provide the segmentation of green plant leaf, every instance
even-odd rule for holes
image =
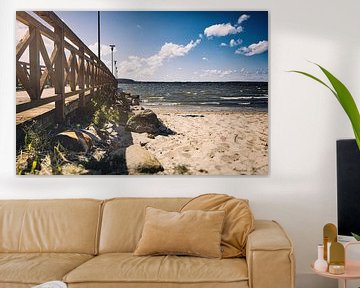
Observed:
[[[360,235],[353,233],[351,233],[354,238],[358,241],[360,241]]]
[[[314,64],[318,66],[325,75],[330,82],[333,87],[332,88],[324,82],[318,78],[308,73],[300,71],[294,70],[288,72],[292,72],[304,75],[320,83],[329,89],[335,96],[343,108],[349,119],[351,123],[354,133],[359,150],[360,150],[360,115],[358,109],[354,100],[351,94],[344,84],[328,71],[325,68],[315,63]]]
[[[360,137],[360,115],[358,109],[354,100],[351,94],[344,84],[324,68],[316,64],[319,67],[329,80],[332,85],[337,93],[339,101],[343,108],[347,114],[352,124],[355,136],[357,140],[358,146],[360,140],[359,135]],[[360,150],[360,145],[359,148]]]

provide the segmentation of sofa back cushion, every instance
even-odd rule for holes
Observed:
[[[108,200],[104,202],[99,248],[99,253],[108,253],[125,252],[129,253],[134,251],[138,242],[141,237],[144,221],[146,207],[148,206],[169,211],[179,211],[183,205],[189,201],[189,198],[118,198]]]
[[[49,252],[97,254],[97,241],[101,212],[102,201],[87,199],[67,199],[65,200],[0,200],[0,253],[11,252],[24,252],[28,253]]]

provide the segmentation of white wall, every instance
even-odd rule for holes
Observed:
[[[328,222],[336,222],[336,180],[335,139],[353,137],[347,119],[332,95],[323,88],[307,79],[284,71],[294,68],[317,72],[306,60],[311,60],[322,64],[344,81],[355,95],[360,96],[360,40],[359,33],[360,21],[359,12],[360,4],[358,0],[339,1],[317,0],[290,1],[286,0],[237,0],[157,1],[76,0],[47,1],[33,0],[7,1],[1,10],[1,50],[0,61],[2,69],[0,80],[0,152],[0,198],[53,198],[84,197],[105,198],[119,196],[192,196],[208,192],[220,192],[250,199],[256,218],[276,219],[286,228],[294,242],[297,261],[297,287],[335,287],[334,281],[326,286],[320,277],[312,275],[309,265],[316,255],[316,246],[321,240],[322,226]],[[135,9],[150,10],[269,10],[270,50],[270,155],[271,167],[269,177],[115,177],[15,177],[15,66],[14,26],[16,10],[47,10],[131,10]]]

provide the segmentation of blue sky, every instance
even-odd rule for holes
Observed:
[[[101,35],[102,59],[108,66],[112,65],[109,44],[116,44],[114,58],[117,62],[118,77],[147,81],[268,81],[268,12],[242,11],[220,12],[201,12],[179,11],[149,12],[101,11]],[[97,54],[97,12],[60,11],[56,14],[66,22],[71,29]]]

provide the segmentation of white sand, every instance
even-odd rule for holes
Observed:
[[[164,174],[219,175],[268,175],[268,116],[267,112],[199,111],[193,109],[151,108],[158,116],[165,125],[177,133],[176,135],[164,136],[158,136],[154,139],[150,139],[144,134],[131,133],[135,144],[146,143],[144,147],[155,155],[164,167]]]

